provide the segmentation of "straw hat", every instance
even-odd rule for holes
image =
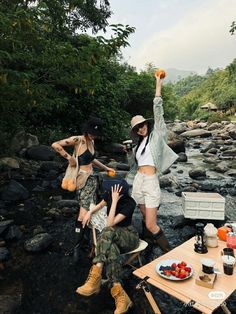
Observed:
[[[141,115],[138,115],[134,116],[131,120],[131,136],[133,137],[137,137],[137,133],[134,130],[135,127],[140,124],[144,122],[146,122],[150,124],[153,124],[153,120],[152,118],[146,119]]]

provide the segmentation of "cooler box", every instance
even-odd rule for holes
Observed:
[[[220,195],[221,194],[215,193],[211,193],[191,192],[182,192],[182,203],[184,216],[185,218],[198,219],[224,220],[225,216],[225,198]]]

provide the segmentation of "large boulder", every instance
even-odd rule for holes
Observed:
[[[39,145],[37,146],[33,146],[27,149],[27,153],[26,154],[29,159],[44,161],[49,161],[53,160],[56,154],[54,150],[50,147],[45,145]]]
[[[0,197],[1,195],[2,200],[9,201],[15,201],[24,200],[28,198],[29,196],[29,191],[23,186],[18,182],[14,180],[11,180],[7,185],[3,186],[3,187],[0,192]]]
[[[210,137],[212,135],[211,132],[208,131],[203,129],[195,129],[193,130],[192,130],[181,133],[181,136],[186,137],[199,137],[197,136],[202,137]]]
[[[10,145],[10,150],[15,153],[19,152],[22,148],[28,148],[32,146],[39,145],[39,142],[37,136],[31,134],[24,131],[19,131],[21,132],[16,133],[14,137],[12,139]]]

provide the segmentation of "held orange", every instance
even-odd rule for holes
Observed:
[[[166,72],[162,69],[158,69],[157,71],[156,69],[155,75],[161,78],[161,79],[165,78],[166,74]]]
[[[116,174],[115,170],[110,170],[107,172],[108,176],[113,177],[117,176],[116,175]]]

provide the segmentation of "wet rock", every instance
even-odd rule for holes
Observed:
[[[159,180],[160,186],[162,188],[168,187],[172,185],[172,181],[170,177],[165,176],[161,176]]]
[[[30,239],[25,241],[24,246],[25,250],[29,252],[37,252],[41,251],[45,249],[51,245],[53,241],[53,239],[51,235],[47,233],[41,233],[34,236],[34,237]]]
[[[189,172],[189,176],[194,179],[199,178],[205,178],[206,176],[206,170],[201,168],[194,168],[196,169],[191,169]]]
[[[9,250],[5,247],[0,247],[0,262],[6,261],[10,258],[10,254]]]
[[[8,201],[18,201],[27,199],[29,197],[29,193],[27,189],[15,180],[11,180],[9,184],[5,185],[2,189],[0,194],[1,194],[2,199]]]
[[[236,155],[236,148],[231,148],[233,149],[229,149],[222,152],[222,155],[225,156],[230,156],[235,157]]]
[[[182,152],[178,154],[179,156],[177,161],[180,162],[187,162],[187,155],[184,153]]]
[[[179,138],[174,137],[176,138],[173,138],[169,140],[168,141],[168,146],[170,146],[172,150],[174,150],[175,153],[185,152],[186,148],[185,150],[185,141],[181,138],[177,137]]]

